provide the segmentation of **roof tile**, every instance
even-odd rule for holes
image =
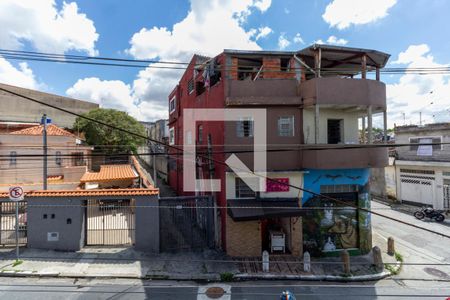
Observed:
[[[75,137],[75,135],[53,124],[50,124],[46,126],[47,135],[52,136],[66,136]],[[11,132],[10,134],[23,135],[42,135],[43,133],[43,125],[37,125],[39,126],[35,126],[16,131]]]
[[[136,196],[159,195],[159,190],[154,188],[152,189],[134,188],[136,189],[103,189],[81,190],[41,190],[25,192],[25,197],[75,197],[98,196]],[[0,198],[5,198],[9,197],[7,192],[0,192]]]
[[[99,172],[86,172],[79,181],[83,183],[88,182],[95,182],[108,181],[117,180],[136,179],[139,177],[134,171],[130,165],[102,165]]]

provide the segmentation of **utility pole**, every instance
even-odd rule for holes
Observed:
[[[419,122],[420,127],[422,124],[422,112],[419,112],[419,119],[420,117]]]
[[[47,158],[47,115],[45,114],[43,114],[41,121],[43,125],[43,156],[44,154],[43,161],[43,190],[47,190]]]

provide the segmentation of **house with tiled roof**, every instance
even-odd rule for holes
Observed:
[[[21,185],[26,190],[35,190],[43,188],[43,124],[30,127],[8,133],[4,133],[0,134],[0,155],[2,158],[0,161],[0,190],[6,190],[12,185]],[[77,189],[80,183],[80,179],[89,169],[91,165],[91,157],[92,147],[84,144],[81,139],[74,134],[64,129],[53,124],[46,125],[47,139],[47,175],[48,189]]]
[[[131,188],[136,186],[140,183],[138,183],[139,176],[136,172],[131,165],[123,164],[117,165],[102,165],[99,172],[87,172],[81,177],[80,181],[85,189],[108,188]]]

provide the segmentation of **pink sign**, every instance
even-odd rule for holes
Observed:
[[[277,182],[270,180],[266,180],[266,192],[285,192],[289,191],[289,178],[274,178],[272,179],[277,181]]]

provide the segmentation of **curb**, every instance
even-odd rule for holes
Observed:
[[[245,280],[291,280],[314,281],[335,281],[346,282],[369,281],[373,281],[382,279],[387,277],[392,274],[389,272],[381,272],[381,273],[366,275],[352,276],[346,277],[342,276],[324,275],[289,275],[267,274],[260,274],[262,275],[254,274],[237,274],[233,277],[236,279]]]
[[[152,275],[139,276],[125,275],[114,276],[110,275],[66,275],[55,272],[50,272],[40,273],[29,271],[16,272],[14,271],[5,271],[0,273],[0,277],[14,277],[55,278],[82,278],[95,279],[93,278],[109,279],[113,278],[118,279],[131,279],[154,280],[166,280],[189,281],[212,281],[217,282],[221,280],[219,274],[213,274],[204,276],[176,275],[158,276]],[[335,281],[346,282],[369,281],[373,281],[382,279],[393,274],[389,272],[382,272],[376,274],[353,276],[346,277],[344,276],[322,275],[293,275],[267,274],[248,274],[244,273],[240,274],[235,274],[232,281],[265,280],[292,280],[315,281]]]

